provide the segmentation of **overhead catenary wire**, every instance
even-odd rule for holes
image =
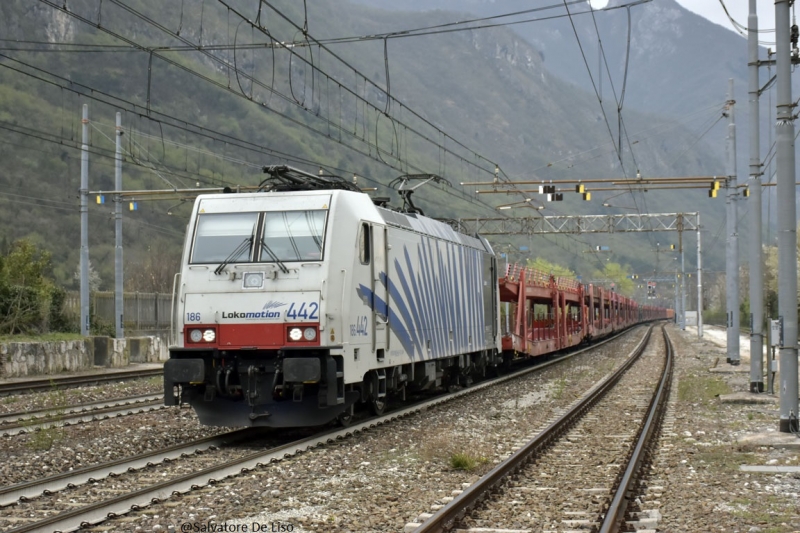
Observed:
[[[599,93],[597,84],[592,73],[584,50],[574,22],[571,16],[568,5],[566,0],[564,0],[563,4],[569,16],[570,23],[575,37],[588,75],[596,97],[600,105],[600,109],[609,134],[613,142],[614,139],[610,124],[602,102],[602,99]],[[617,156],[624,173],[624,164],[619,150],[617,150]]]
[[[485,160],[485,158],[473,150],[470,149],[446,133],[412,109],[397,100],[387,93],[387,97],[435,130],[443,134],[450,140],[464,149],[469,151],[480,158]],[[112,2],[169,35],[173,37],[180,38],[161,24],[146,16],[119,0],[111,0]],[[315,73],[322,75],[329,79],[333,79],[331,76],[323,72],[313,61],[313,57],[310,59],[298,54],[291,48],[287,48],[291,58],[296,58],[307,65],[311,68],[312,90],[313,95],[313,86],[315,78]],[[326,49],[326,51],[372,86],[377,90],[384,91],[377,83],[371,80],[351,65],[335,54]],[[262,28],[257,27],[242,14],[226,2],[217,0],[227,9],[259,31],[261,31],[276,42],[272,36]],[[363,105],[368,106],[376,111],[381,110],[368,101],[334,79],[333,81],[348,91],[354,96],[361,99]],[[277,10],[267,2],[263,2],[272,9],[299,31],[304,29],[296,24]],[[418,137],[435,145],[436,142],[410,126],[404,125],[416,133]],[[303,34],[305,39],[312,43],[316,43],[316,40],[311,37],[306,30]],[[230,66],[229,62],[222,60],[212,54],[205,54],[209,57],[217,61],[222,61]],[[300,107],[304,107],[304,101],[300,101],[292,94],[294,100]],[[460,157],[449,149],[440,146],[441,149],[455,156]],[[486,160],[492,168],[497,165],[492,161]],[[380,147],[376,144],[376,154],[380,154]],[[251,77],[247,78],[252,82],[257,82]],[[335,125],[327,120],[329,127]],[[191,44],[190,43],[184,39],[185,44]],[[292,78],[290,73],[289,79],[291,83]],[[488,172],[490,169],[482,169]],[[394,122],[398,120],[393,117]],[[383,159],[382,162],[387,163]]]
[[[505,176],[505,172],[501,169],[500,171],[500,175]],[[387,90],[389,89],[388,84],[388,74],[387,77]],[[387,75],[388,73],[388,60],[387,62]],[[260,5],[262,4],[259,4],[259,11],[260,9]],[[245,92],[243,89],[242,92]],[[236,49],[235,45],[234,48],[235,49]],[[450,163],[448,162],[447,162],[448,164]],[[380,153],[382,152],[377,152]],[[181,14],[183,14],[182,12]],[[239,49],[241,49],[240,47]],[[270,94],[272,94],[271,92]],[[202,43],[201,44],[202,46]]]
[[[80,149],[80,142],[65,138],[61,138],[51,135],[47,132],[8,124],[0,121],[0,129],[49,143],[76,150]],[[172,175],[178,177],[189,177],[201,182],[208,183],[208,176],[179,169],[163,166],[163,170]],[[113,161],[116,157],[113,150],[100,148],[92,144],[88,149],[88,153],[98,157]],[[149,169],[149,167],[139,160],[129,160],[128,163],[144,169]],[[222,180],[216,180],[221,183],[231,185],[235,184],[232,182],[226,182]],[[110,163],[109,167],[114,168]]]
[[[124,108],[141,118],[173,127],[194,135],[228,143],[238,147],[258,153],[270,153],[275,152],[278,157],[285,161],[306,164],[319,168],[323,167],[349,174],[355,174],[351,169],[344,169],[331,165],[327,162],[310,160],[279,152],[267,147],[195,124],[162,112],[152,111],[150,115],[143,113],[140,105],[106,93],[100,90],[69,80],[50,72],[7,55],[0,54],[3,58],[62,81],[63,83],[44,78],[21,69],[10,66],[7,62],[0,62],[0,66],[11,70],[91,100],[106,104]],[[464,201],[494,211],[494,206],[449,188],[443,189],[444,193],[457,197]],[[368,176],[359,176],[362,180],[377,185],[382,183]],[[56,144],[63,144],[63,140],[43,139]],[[217,179],[216,182],[225,184],[225,180]],[[202,176],[202,180],[207,180],[207,176]],[[230,185],[235,185],[231,182],[226,183]],[[113,158],[113,155],[105,157]]]
[[[545,17],[471,26],[453,28],[452,26],[463,26],[467,24],[500,18],[505,18],[533,12],[561,8],[565,4],[559,3],[532,9],[497,15],[417,28],[365,35],[323,39],[316,42],[326,45],[360,42],[376,40],[405,38],[434,35],[448,33],[486,29],[547,21],[557,19],[566,18],[570,15],[561,14]],[[611,11],[651,2],[652,0],[637,0],[624,4],[610,6],[594,11]],[[567,4],[579,6],[588,4],[585,0],[570,0]],[[574,11],[571,16],[590,14],[592,10]],[[290,42],[283,45],[302,46],[302,43]]]
[[[67,7],[48,0],[38,0],[86,24],[106,33],[147,53],[152,65],[152,58],[156,57],[166,63],[194,76],[223,90],[247,99],[247,96],[208,76],[190,68],[159,53],[125,37],[120,34],[102,26],[98,26],[91,21],[71,11]],[[316,134],[325,136],[324,132],[306,123],[279,111],[273,107],[268,107],[261,106],[296,126],[309,130]],[[331,140],[359,154],[375,159],[370,150],[366,150],[331,137],[327,136]],[[150,87],[152,70],[149,66],[147,88],[148,94],[146,110],[147,116],[155,111],[150,107]],[[232,66],[227,62],[205,51],[199,46],[198,51],[215,61],[220,63],[225,67]],[[146,18],[143,19],[177,38],[181,38],[156,22]],[[351,138],[361,141],[371,148],[371,144],[365,137],[351,136]],[[124,6],[135,15],[139,12],[115,0],[110,0],[119,5]],[[274,92],[292,104],[293,100],[289,96]],[[262,84],[264,89],[270,91],[273,89]],[[258,82],[250,78],[254,83]],[[246,74],[241,74],[246,78]],[[304,108],[307,113],[309,110]]]
[[[624,165],[621,155],[622,149],[622,140],[624,134],[634,166],[637,170],[637,174],[639,168],[632,145],[625,126],[622,112],[627,84],[628,70],[630,57],[631,35],[632,24],[630,7],[627,8],[627,34],[625,63],[623,77],[623,83],[619,98],[617,95],[606,56],[593,8],[592,11],[592,18],[598,41],[598,47],[603,60],[612,90],[617,109],[618,131],[618,153],[623,172],[625,172]],[[645,212],[649,211],[646,198],[642,197]],[[638,208],[635,196],[633,196],[634,204]],[[599,97],[601,108],[603,100]],[[578,37],[577,32],[575,32],[576,40]]]
[[[724,0],[719,0],[719,2],[724,11],[726,16],[731,23],[733,27],[739,34],[744,36],[750,29],[745,25],[743,25],[734,19],[729,12]],[[758,33],[775,33],[776,29],[760,29],[755,31]],[[767,46],[774,46],[777,42],[760,41],[759,39],[759,44]]]
[[[122,150],[128,154],[135,162],[139,162],[141,167],[142,166],[146,168],[166,183],[173,189],[177,189],[177,187],[160,173],[158,171],[153,165],[152,161],[148,161],[150,165],[146,165],[138,160],[133,153],[123,148]],[[89,122],[90,126],[109,141],[113,143],[115,140],[109,137],[104,133],[92,122]]]
[[[492,17],[488,18],[495,18],[514,15],[516,14],[533,11],[544,9],[548,9],[553,8],[559,6],[554,4],[545,8],[538,8],[533,10],[529,10]],[[192,50],[196,50],[198,46],[191,46],[186,49],[191,48]],[[469,21],[462,21],[458,23],[471,22],[478,19],[474,19]],[[261,4],[259,4],[259,16],[261,12]],[[573,3],[579,3],[577,2],[570,2]],[[590,10],[586,12],[591,12]],[[273,66],[274,69],[274,63]],[[377,153],[380,154],[380,152]],[[635,4],[630,4],[633,5]],[[202,43],[201,44],[202,47]]]
[[[492,173],[498,164],[475,151],[445,132],[428,119],[393,96],[389,92],[358,69],[312,36],[306,32],[303,36],[311,43],[319,47],[355,75],[357,80],[363,80],[366,89],[367,84],[380,93],[388,100],[395,109],[404,110],[449,142],[468,152],[472,156],[488,164],[488,168],[476,164],[466,159],[445,146],[414,128],[390,115],[393,123],[398,123],[421,139],[433,145],[443,152],[456,157],[467,164],[475,166],[481,171],[488,173]],[[345,86],[320,69],[317,65],[303,57],[298,55],[294,49],[284,47],[292,56],[305,63],[313,72],[317,72],[344,90],[357,97],[363,106],[367,106],[379,112],[383,111],[353,90]],[[279,42],[265,28],[257,26],[242,13],[223,0],[216,0],[242,19],[247,21],[255,29],[276,42]],[[282,19],[299,32],[303,29],[284,13],[265,0],[260,0],[259,5],[263,4],[271,9]],[[376,152],[379,153],[380,147],[376,144]],[[384,151],[387,156],[392,154]]]
[[[474,26],[466,26],[475,23],[561,8],[564,3],[555,3],[550,5],[507,13],[409,29],[395,30],[389,32],[322,39],[317,39],[318,43],[327,45],[423,36],[464,31],[469,31],[522,24],[526,24],[564,18],[569,15],[561,14],[545,17],[503,22]],[[208,44],[158,47],[158,51],[196,51],[200,48],[211,51],[294,47],[310,46],[307,40],[286,42],[268,42],[239,45],[223,44]],[[102,51],[111,52],[137,51],[133,48],[121,45],[106,45],[91,43],[59,43],[43,41],[8,39],[0,39],[0,42],[11,42],[49,46],[68,46],[76,49],[64,51],[92,53]],[[653,0],[636,0],[628,3],[610,6],[600,9],[577,11],[572,12],[572,16],[578,16],[600,11],[612,11],[651,2]],[[586,4],[586,0],[570,0],[567,4],[579,7]],[[259,11],[253,23],[259,27],[263,4],[259,3]],[[183,7],[181,7],[181,18],[176,35],[181,35]],[[44,51],[40,49],[28,49],[32,51]]]
[[[5,68],[30,77],[36,80],[73,93],[82,97],[108,105],[120,107],[141,118],[166,125],[206,139],[227,142],[243,149],[264,155],[271,154],[283,160],[315,166],[328,166],[321,162],[308,159],[274,149],[270,147],[246,140],[181,119],[163,112],[152,110],[150,115],[145,114],[143,107],[136,103],[105,92],[97,88],[92,87],[73,81],[7,55],[0,54],[0,58],[4,58],[40,73],[53,77],[60,81],[54,81],[11,66],[4,62],[0,62],[0,67]]]

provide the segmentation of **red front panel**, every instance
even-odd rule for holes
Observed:
[[[204,346],[224,349],[228,347],[236,348],[243,347],[251,347],[269,349],[275,349],[290,346],[304,347],[313,346],[319,346],[319,340],[318,323],[291,324],[287,323],[270,324],[260,323],[242,324],[221,324],[213,326],[216,330],[217,336],[215,342],[190,343],[188,336],[190,330],[195,329],[205,330],[210,326],[186,326],[186,346],[197,347]],[[294,326],[304,330],[309,327],[313,327],[317,332],[317,337],[312,341],[307,341],[304,337],[299,341],[289,341],[288,333]]]
[[[232,346],[240,347],[245,346],[249,347],[278,348],[286,345],[286,329],[284,324],[270,324],[259,323],[255,324],[220,324],[219,347],[222,348]]]
[[[311,346],[319,346],[319,336],[309,342],[303,338],[299,341],[289,341],[288,333],[291,328],[298,327],[302,330],[311,327],[318,331],[318,324],[314,323],[292,324],[285,323],[275,324],[261,324],[220,324],[219,348],[232,347],[246,347],[269,348],[273,349],[288,346],[306,347]]]

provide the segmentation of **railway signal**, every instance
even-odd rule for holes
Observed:
[[[647,281],[647,298],[650,299],[655,299],[656,297],[656,282],[651,281]]]

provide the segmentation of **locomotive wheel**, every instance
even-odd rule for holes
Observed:
[[[342,427],[348,427],[352,424],[354,417],[352,405],[343,412],[336,418],[336,422]]]
[[[386,398],[381,399],[373,398],[370,402],[370,409],[372,413],[379,416],[383,414],[386,408],[388,402],[387,402]]]

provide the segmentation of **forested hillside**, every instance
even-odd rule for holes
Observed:
[[[44,1],[10,0],[0,3],[0,26],[5,39],[0,55],[0,156],[5,164],[0,179],[0,245],[5,249],[16,239],[27,238],[52,254],[56,281],[73,288],[79,253],[80,114],[83,103],[90,106],[90,190],[113,190],[114,114],[122,111],[124,190],[180,189],[258,184],[262,165],[286,163],[315,173],[319,168],[351,178],[399,202],[385,184],[403,173],[434,173],[444,176],[452,185],[422,188],[414,198],[427,214],[447,218],[500,216],[493,206],[519,201],[530,194],[475,195],[476,187],[460,183],[492,180],[498,165],[500,179],[620,177],[716,174],[723,168],[721,158],[680,125],[668,119],[630,112],[625,117],[629,140],[618,154],[608,130],[615,120],[604,116],[595,96],[557,78],[547,70],[540,51],[504,27],[404,39],[336,41],[332,39],[449,22],[462,15],[445,12],[399,14],[332,0],[303,4],[289,1],[270,3],[240,0],[157,2],[150,0],[94,0]],[[129,288],[139,290],[148,269],[169,272],[180,249],[192,194],[154,202],[138,197],[138,211],[124,211],[124,236]],[[578,272],[597,268],[597,258],[582,253],[594,240],[561,237],[496,239],[497,246],[524,245]],[[105,289],[113,287],[113,205],[108,194],[104,204],[91,203],[90,257]],[[709,201],[703,192],[671,196],[654,192],[616,200],[620,204],[654,212],[676,210],[721,213],[723,203]],[[615,261],[652,270],[651,237],[614,240]],[[581,202],[579,195],[568,194],[562,204],[549,204],[542,214],[615,212],[600,206],[606,193],[595,193],[594,202]]]

